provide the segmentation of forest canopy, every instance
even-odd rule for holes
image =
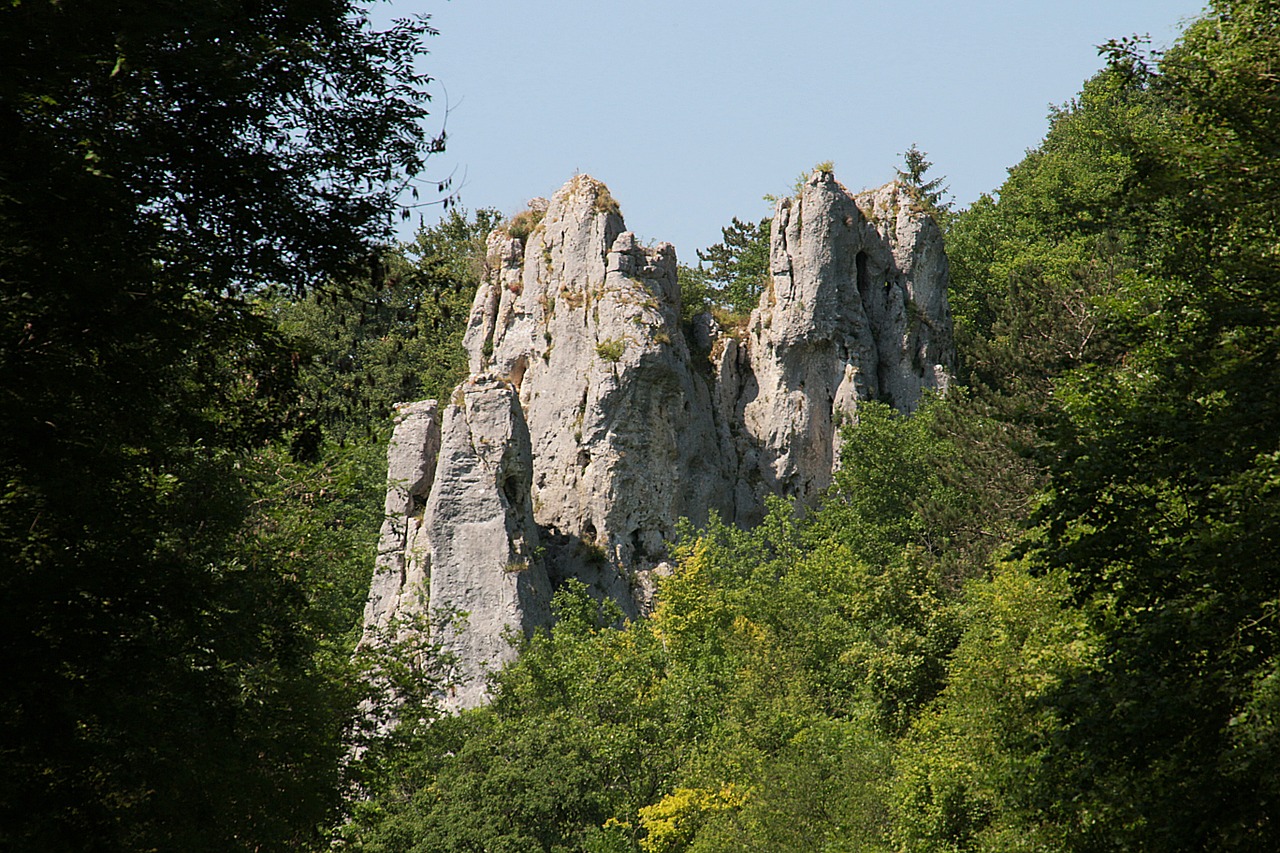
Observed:
[[[0,846],[9,849],[201,850],[278,849],[313,838],[337,802],[341,731],[350,712],[341,676],[317,654],[329,627],[312,606],[328,580],[300,575],[287,556],[302,544],[274,547],[256,517],[272,445],[304,427],[297,393],[300,347],[258,303],[271,292],[299,295],[360,280],[390,237],[394,201],[443,142],[427,131],[428,81],[414,66],[431,31],[425,20],[406,20],[380,32],[347,0],[287,4],[39,1],[4,3],[0,16],[0,364],[0,638],[9,666],[0,705]]]

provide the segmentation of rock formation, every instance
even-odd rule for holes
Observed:
[[[362,643],[393,640],[403,624],[421,612],[427,589],[429,555],[419,537],[422,525],[422,512],[434,481],[440,434],[437,401],[429,400],[397,406],[393,433],[388,446],[388,472],[383,524],[381,528],[374,572],[364,614]]]
[[[839,423],[856,417],[858,400],[881,400],[904,412],[914,411],[925,389],[944,392],[954,357],[947,293],[948,269],[940,231],[901,184],[893,183],[854,198],[828,172],[814,171],[797,198],[777,201],[770,239],[771,282],[751,318],[744,344],[734,352],[739,406],[730,422],[740,430],[738,490],[755,487],[739,498],[736,519],[748,523],[756,520],[764,497],[773,493],[809,502],[829,486],[838,455]]]
[[[422,524],[431,567],[428,599],[440,649],[456,661],[459,683],[450,691],[450,701],[464,707],[482,702],[486,671],[499,667],[515,655],[507,632],[528,632],[549,622],[551,589],[537,545],[538,539],[530,495],[532,464],[528,430],[515,393],[509,384],[482,373],[461,385],[443,415],[435,484],[426,505]]]
[[[540,224],[521,242],[496,233],[490,239],[490,264],[495,272],[477,293],[465,342],[473,371],[489,371],[506,378],[518,392],[527,419],[535,463],[531,488],[537,521],[542,526],[554,583],[572,575],[635,615],[648,572],[659,561],[681,515],[704,521],[709,507],[729,510],[720,493],[733,472],[716,433],[707,382],[698,380],[682,330],[674,248],[665,242],[652,249],[638,246],[603,184],[580,175],[554,196]]]
[[[402,408],[389,453],[387,517],[365,619],[367,633],[411,612],[431,614],[439,642],[459,661],[463,679],[445,705],[463,708],[483,701],[482,672],[511,658],[509,637],[548,623],[550,590],[572,577],[633,616],[646,610],[679,518],[703,524],[712,511],[744,525],[758,521],[770,494],[811,502],[829,485],[839,449],[839,424],[856,417],[859,400],[878,399],[909,413],[926,389],[944,390],[953,360],[942,235],[906,188],[895,183],[854,197],[827,172],[816,171],[797,197],[777,203],[770,249],[772,280],[744,330],[727,334],[709,317],[699,317],[686,337],[672,245],[639,246],[603,183],[578,175],[557,192],[523,240],[499,230],[488,238],[488,274],[476,294],[465,339],[472,373],[440,416],[432,403]]]

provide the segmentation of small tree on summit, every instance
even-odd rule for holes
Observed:
[[[945,176],[941,176],[925,181],[925,175],[933,165],[926,157],[926,153],[921,151],[914,142],[907,151],[903,153],[905,169],[896,169],[897,178],[914,190],[920,202],[926,205],[930,213],[936,216],[944,215],[950,212],[953,202],[949,200],[943,201],[949,190],[945,183]]]

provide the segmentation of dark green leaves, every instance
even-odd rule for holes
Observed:
[[[707,263],[706,274],[716,300],[738,314],[746,314],[754,309],[769,280],[769,238],[771,219],[763,219],[757,223],[741,221],[735,216],[730,226],[721,229],[725,240],[698,252],[699,266]]]
[[[270,444],[298,426],[300,353],[249,297],[276,288],[295,293],[363,267],[389,233],[391,207],[403,183],[418,174],[433,143],[424,126],[427,80],[412,66],[430,29],[418,20],[376,34],[351,3],[330,0],[302,4],[37,1],[0,6],[0,278],[0,636],[14,666],[0,704],[0,846],[16,849],[187,850],[279,849],[306,844],[337,803],[341,729],[349,708],[332,663],[333,637],[348,629],[350,613],[321,590],[302,548],[336,548],[334,541],[280,544],[289,495],[273,488]]]

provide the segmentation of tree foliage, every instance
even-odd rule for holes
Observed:
[[[1278,188],[1276,83],[1268,69],[1280,51],[1280,27],[1274,2],[1216,3],[1213,15],[1191,26],[1142,89],[1169,117],[1148,145],[1177,155],[1133,188],[1143,205],[1157,201],[1168,239],[1152,240],[1143,256],[1159,283],[1112,309],[1118,325],[1136,329],[1122,360],[1107,373],[1107,392],[1085,371],[1063,383],[1061,394],[1073,430],[1061,439],[1053,494],[1041,513],[1050,536],[1041,551],[1048,565],[1064,567],[1110,650],[1095,676],[1064,686],[1060,701],[1072,711],[1060,763],[1063,786],[1078,784],[1068,764],[1083,750],[1092,762],[1082,807],[1114,828],[1100,837],[1160,849],[1193,846],[1258,849],[1274,843],[1277,830],[1269,815],[1277,789],[1262,768],[1239,757],[1237,728],[1258,725],[1249,715],[1276,663],[1276,589],[1272,560],[1277,519],[1273,490],[1276,444],[1278,274],[1272,257],[1279,232],[1271,199]],[[1096,844],[1099,833],[1073,814],[1083,844]]]
[[[0,41],[16,72],[0,80],[0,263],[1,374],[0,637],[13,669],[0,700],[0,846],[18,849],[307,849],[327,842],[315,828],[334,819],[341,766],[357,791],[331,841],[352,850],[710,851],[727,849],[968,851],[1273,850],[1277,844],[1280,593],[1274,569],[1280,514],[1280,282],[1278,264],[1280,6],[1273,0],[1220,0],[1163,55],[1125,38],[1101,47],[1108,65],[1050,117],[1050,130],[997,191],[949,218],[948,244],[965,384],[905,417],[869,401],[841,431],[841,465],[823,502],[805,512],[778,500],[753,531],[712,520],[680,535],[652,616],[629,623],[571,582],[555,594],[556,626],[526,641],[517,663],[495,675],[492,705],[438,720],[430,698],[448,667],[427,640],[374,661],[421,711],[346,763],[343,736],[357,698],[348,664],[381,509],[380,421],[398,400],[442,394],[465,367],[459,340],[495,213],[454,211],[396,252],[378,248],[389,197],[436,145],[420,128],[424,80],[411,66],[425,22],[373,34],[343,2],[269,11],[233,3],[184,8],[21,2],[0,13]],[[768,223],[734,221],[697,269],[681,268],[687,314],[712,302],[749,312],[768,280]],[[915,145],[898,176],[936,207],[945,189]]]
[[[722,229],[723,241],[698,252],[699,270],[706,263],[706,281],[716,300],[738,314],[745,315],[755,308],[760,296],[767,287],[771,273],[769,266],[769,239],[771,219],[763,219],[758,222],[746,222],[734,217],[730,225]]]
[[[1265,261],[1275,244],[1275,80],[1266,69],[1278,50],[1275,3],[1223,1],[1163,56],[1144,57],[1130,40],[1105,46],[1111,65],[1087,85],[1080,99],[1055,113],[1050,134],[1010,175],[997,200],[984,200],[956,224],[959,285],[980,360],[972,365],[989,401],[1012,423],[1020,423],[1049,482],[1025,547],[1031,571],[1066,585],[1063,616],[1096,638],[1096,655],[1084,666],[1059,673],[1030,709],[1052,720],[1045,737],[1007,752],[1031,771],[992,800],[995,811],[1013,819],[1002,838],[1048,836],[1065,849],[1265,849],[1275,844],[1274,784],[1254,758],[1269,753],[1275,736],[1269,681],[1275,668],[1274,502],[1271,498],[1276,418],[1275,264]],[[956,849],[1009,849],[986,837],[991,830],[950,825]],[[985,773],[975,765],[956,790],[973,785]],[[947,707],[963,714],[968,700],[946,696]]]
[[[1278,6],[1268,0],[1222,0],[1164,55],[1146,55],[1134,39],[1103,46],[1108,65],[1050,117],[1050,131],[997,192],[953,216],[949,244],[966,386],[904,418],[865,403],[843,437],[842,466],[824,503],[803,517],[779,503],[753,532],[716,522],[686,535],[653,616],[617,631],[579,615],[538,639],[499,681],[498,701],[469,718],[475,740],[434,756],[421,791],[469,790],[472,811],[432,812],[431,827],[472,827],[469,844],[593,850],[885,849],[933,851],[1266,850],[1276,847],[1277,589],[1274,567],[1278,491],[1276,262]],[[634,743],[615,726],[642,726],[650,751],[611,757],[616,772],[601,783],[598,743]],[[546,745],[548,765],[524,762],[549,723],[570,742]],[[737,263],[752,229],[738,222],[723,257]],[[483,786],[499,755],[513,758],[497,776],[515,803]],[[902,178],[934,192],[916,149]],[[488,759],[468,765],[465,785],[451,776],[467,747]],[[572,813],[538,806],[540,789],[555,790]],[[374,820],[361,827],[371,840],[384,832]],[[398,821],[401,806],[378,801]]]
[[[7,67],[0,88],[0,417],[0,636],[12,665],[0,705],[0,754],[7,771],[0,792],[0,846],[17,849],[276,849],[305,841],[334,807],[346,696],[316,661],[307,587],[277,551],[255,538],[249,510],[264,472],[252,456],[297,423],[296,350],[249,296],[271,286],[298,291],[362,267],[389,231],[392,200],[438,144],[424,129],[427,80],[412,66],[430,29],[419,19],[376,33],[350,4],[336,1],[285,7],[246,3],[21,2],[0,9],[0,46]]]
[[[351,280],[316,289],[303,300],[280,295],[265,303],[270,314],[299,351],[300,427],[293,443],[303,457],[314,454],[322,437],[337,442],[367,438],[388,421],[395,403],[431,398],[445,399],[468,370],[461,341],[474,294],[483,273],[486,237],[502,220],[495,210],[482,209],[472,215],[454,206],[433,226],[420,228],[413,240],[386,251],[377,265],[374,277]]]
[[[914,142],[907,151],[902,153],[904,168],[895,170],[898,180],[906,184],[930,213],[941,219],[945,219],[954,202],[945,200],[948,192],[945,177],[933,177],[926,180],[925,176],[933,165],[926,157],[926,153],[920,150]]]

